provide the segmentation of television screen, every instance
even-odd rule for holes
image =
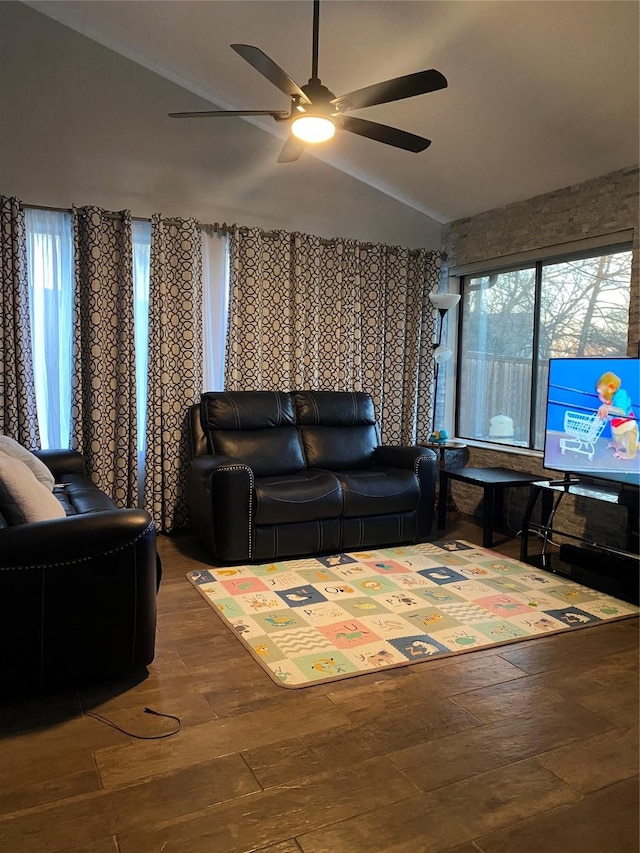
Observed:
[[[640,412],[640,358],[552,358],[549,362],[549,374],[544,451],[544,467],[576,475],[580,478],[593,478],[640,485],[640,454],[638,426],[638,416]]]

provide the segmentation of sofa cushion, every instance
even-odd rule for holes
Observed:
[[[37,479],[30,468],[17,458],[0,451],[0,510],[10,525],[14,525],[48,520],[65,516],[65,511],[53,493]]]
[[[287,474],[302,470],[305,464],[300,437],[294,426],[288,427],[276,427],[269,429],[216,431],[212,433],[213,449],[216,454],[229,456],[240,460],[252,469],[256,477]]]
[[[366,468],[372,464],[373,454],[379,443],[379,438],[372,398],[367,394],[359,392],[348,393],[340,392],[305,391],[293,393],[297,421],[308,467],[335,470]]]
[[[206,436],[209,453],[229,456],[240,460],[251,467],[256,477],[291,473],[306,468],[300,436],[294,425],[294,410],[291,395],[283,392],[258,391],[254,392],[238,391],[234,392],[207,392],[201,395],[200,413],[201,425]]]
[[[337,471],[347,469],[368,468],[372,463],[374,451],[378,445],[376,430],[374,426],[333,427],[327,426],[304,426],[299,429],[308,467]]]
[[[252,391],[238,391],[234,392],[206,392],[201,395],[201,422],[205,433],[215,430],[249,430],[283,426],[294,424],[294,413],[293,402],[290,394],[282,392]]]
[[[340,471],[336,475],[342,487],[344,503],[343,515],[350,518],[354,517],[407,512],[416,510],[420,497],[420,487],[416,476],[411,470],[395,469],[372,466],[368,470]]]
[[[373,401],[370,395],[363,392],[300,391],[292,393],[295,408],[296,422],[301,425],[349,426],[360,425],[370,425],[375,426],[376,422]]]
[[[62,506],[67,516],[82,515],[87,513],[105,511],[116,509],[116,503],[103,492],[87,477],[83,475],[69,474],[64,477],[65,482],[55,487],[55,495]]]
[[[272,524],[301,522],[336,518],[341,515],[343,503],[342,490],[336,477],[329,472],[307,470],[280,477],[258,477],[255,482],[256,503],[255,520],[257,524]]]
[[[0,435],[0,450],[8,455],[18,459],[26,465],[33,473],[36,478],[52,492],[55,480],[54,476],[47,466],[36,456],[30,451],[13,439],[4,435]]]

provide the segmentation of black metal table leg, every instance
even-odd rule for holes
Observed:
[[[522,524],[520,548],[520,561],[526,564],[528,555],[528,549],[529,527],[531,517],[539,495],[542,490],[539,486],[532,486],[529,499],[525,511]]]

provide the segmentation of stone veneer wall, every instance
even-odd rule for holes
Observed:
[[[633,166],[572,186],[493,210],[443,226],[442,249],[447,255],[447,268],[505,256],[630,229],[634,231],[628,350],[628,355],[637,355],[640,338],[640,288],[639,167]],[[565,497],[555,520],[560,528],[604,544],[623,546],[627,512],[617,506],[586,499]],[[542,480],[553,475],[543,468],[540,456],[525,455],[508,450],[470,447],[468,467],[504,467],[540,474]],[[505,492],[505,523],[513,530],[519,530],[528,494],[528,489],[513,489]],[[453,482],[452,493],[460,511],[479,515],[482,493],[480,489]]]

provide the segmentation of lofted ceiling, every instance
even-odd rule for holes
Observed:
[[[433,144],[424,152],[413,154],[343,132],[302,158],[315,156],[442,223],[472,215],[611,172],[639,162],[639,3],[622,0],[384,0],[324,0],[320,5],[319,77],[337,95],[418,70],[434,68],[446,75],[448,89],[358,111],[355,115],[430,138]],[[175,111],[203,108],[188,92],[205,98],[214,108],[288,110],[288,98],[228,47],[237,42],[258,46],[301,86],[311,75],[312,0],[231,0],[167,1],[31,0],[30,6],[186,88],[185,97],[176,99]],[[284,139],[287,131],[271,118],[194,119],[193,121],[234,122],[240,134],[246,120]],[[274,164],[272,169],[295,170],[298,164]],[[191,131],[190,120],[183,120],[180,129],[187,136]]]

